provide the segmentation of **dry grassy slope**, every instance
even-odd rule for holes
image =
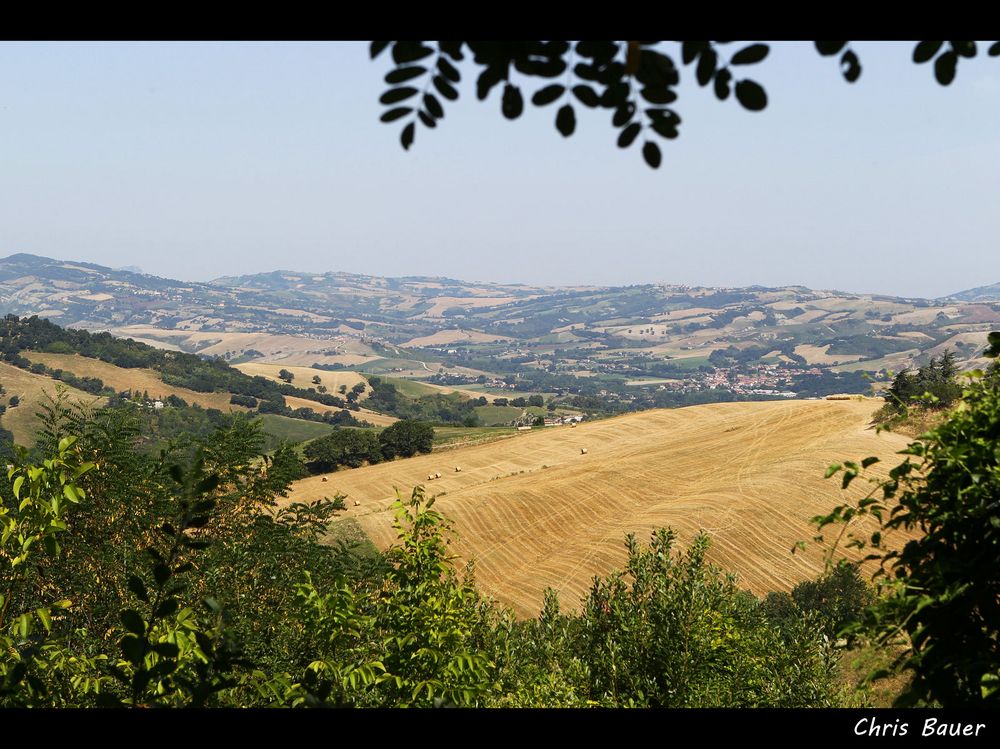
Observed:
[[[32,444],[40,424],[36,413],[47,394],[54,396],[58,387],[64,388],[72,401],[86,403],[102,404],[106,399],[75,389],[46,376],[34,374],[0,361],[0,383],[5,389],[4,395],[0,397],[0,403],[7,405],[12,396],[18,396],[21,402],[17,407],[9,408],[0,418],[0,425],[12,432],[16,443],[24,445]]]
[[[394,541],[390,508],[394,486],[407,494],[416,483],[427,483],[430,493],[446,493],[435,506],[452,519],[461,537],[456,549],[464,560],[475,560],[477,579],[483,590],[526,616],[537,614],[545,587],[556,588],[566,606],[575,607],[595,576],[621,565],[625,557],[623,538],[631,530],[643,541],[656,527],[673,526],[683,547],[703,528],[714,538],[710,559],[739,574],[742,584],[758,594],[787,588],[822,571],[822,551],[816,543],[794,556],[789,552],[796,541],[813,538],[810,517],[829,511],[842,497],[837,481],[822,479],[829,463],[879,454],[888,468],[899,462],[892,454],[906,445],[907,438],[866,428],[871,414],[882,402],[870,401],[801,401],[716,404],[679,409],[649,411],[582,425],[535,430],[503,441],[331,474],[298,481],[288,501],[311,499],[341,491],[362,504],[350,507],[344,516],[356,518],[378,546],[384,547]],[[442,478],[428,483],[427,474],[440,471]],[[850,492],[859,494],[863,487],[856,481]]]
[[[235,368],[250,376],[261,376],[276,382],[282,382],[278,375],[284,368],[294,375],[292,385],[306,389],[316,387],[311,378],[318,376],[330,395],[339,395],[338,388],[343,385],[350,389],[357,383],[364,383],[367,388],[361,399],[366,398],[370,392],[365,377],[353,371],[327,371],[315,369],[310,367],[252,362],[235,365]]]
[[[129,390],[147,392],[151,398],[164,398],[169,395],[174,395],[190,403],[198,404],[204,408],[214,408],[224,411],[247,411],[245,407],[230,405],[230,393],[204,393],[164,383],[157,372],[143,368],[122,368],[101,360],[73,354],[57,354],[26,351],[22,354],[32,362],[40,362],[53,369],[63,369],[81,377],[87,376],[100,378],[106,385],[118,391]]]

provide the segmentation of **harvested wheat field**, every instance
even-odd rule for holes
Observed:
[[[741,584],[757,594],[788,588],[823,571],[822,549],[815,543],[793,556],[792,545],[816,535],[809,518],[828,511],[843,498],[837,480],[822,478],[829,463],[878,454],[888,469],[900,461],[892,454],[906,446],[907,438],[866,427],[880,400],[731,403],[637,413],[578,426],[535,430],[501,441],[329,474],[325,483],[318,475],[296,483],[288,501],[313,499],[343,491],[352,501],[343,517],[355,517],[380,549],[395,541],[390,508],[396,486],[406,495],[415,484],[425,484],[429,494],[443,494],[434,506],[454,521],[461,559],[475,561],[477,581],[483,590],[527,617],[537,614],[545,587],[556,588],[565,607],[576,608],[593,578],[623,564],[625,534],[632,531],[643,541],[657,527],[673,526],[684,548],[702,528],[712,536],[711,560],[740,575]],[[850,489],[852,497],[863,490],[860,479]],[[439,472],[442,478],[427,482],[427,475]]]
[[[291,384],[299,388],[308,389],[317,387],[312,378],[319,376],[321,385],[327,388],[328,394],[342,397],[338,391],[339,386],[344,385],[349,390],[359,383],[363,383],[367,388],[360,398],[365,399],[371,391],[366,379],[355,371],[325,371],[309,367],[251,362],[235,365],[235,368],[250,376],[261,376],[276,382],[282,382],[278,375],[283,369],[289,371],[294,377]]]
[[[55,396],[58,388],[64,390],[72,402],[97,405],[101,405],[106,402],[105,398],[87,393],[43,375],[34,374],[0,361],[0,384],[5,392],[0,398],[0,403],[8,406],[7,411],[0,418],[0,425],[12,432],[16,443],[24,445],[32,444],[41,424],[40,420],[36,415],[47,396]],[[8,407],[12,396],[17,396],[20,402],[16,407]]]
[[[230,404],[230,393],[205,393],[164,383],[156,371],[145,368],[122,368],[95,358],[85,357],[75,354],[60,354],[26,351],[22,354],[32,362],[40,362],[53,369],[60,369],[70,372],[79,377],[96,377],[102,380],[104,384],[120,392],[126,390],[148,392],[150,398],[164,398],[172,394],[191,404],[196,404],[204,408],[213,408],[225,411],[247,411],[244,407]]]

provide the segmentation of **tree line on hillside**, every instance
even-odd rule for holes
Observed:
[[[110,395],[114,393],[97,377],[79,377],[68,371],[50,368],[41,363],[32,363],[22,352],[29,351],[79,355],[97,359],[122,368],[148,368],[158,372],[165,384],[200,392],[225,392],[241,400],[232,402],[246,405],[253,399],[259,412],[285,415],[302,419],[332,423],[350,423],[343,414],[321,414],[306,408],[292,409],[285,404],[284,395],[306,399],[340,410],[358,410],[357,397],[348,400],[326,393],[276,382],[261,376],[249,376],[218,358],[207,359],[194,354],[158,349],[130,339],[117,338],[107,333],[93,333],[83,330],[62,328],[37,316],[22,318],[9,314],[0,321],[0,358],[9,363],[32,372],[51,376],[86,392]]]
[[[341,466],[356,468],[366,463],[375,464],[398,457],[407,458],[419,453],[430,453],[433,445],[434,431],[430,424],[400,419],[377,434],[371,431],[349,430],[338,430],[309,442],[303,451],[308,461],[306,466],[312,473],[324,473],[336,470]]]
[[[476,426],[480,423],[474,409],[481,404],[479,399],[472,399],[457,393],[431,393],[412,398],[402,394],[394,384],[376,376],[368,376],[368,382],[372,389],[366,401],[366,405],[374,410],[393,415],[400,419],[414,421],[422,421],[446,424],[460,424],[466,426]]]

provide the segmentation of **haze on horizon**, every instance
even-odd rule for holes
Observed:
[[[554,108],[528,108],[519,121],[504,121],[499,112],[499,92],[478,103],[469,76],[436,131],[419,130],[410,153],[399,148],[399,124],[379,123],[386,60],[370,61],[365,43],[159,43],[4,43],[0,56],[0,257],[20,252],[118,267],[134,265],[151,274],[190,281],[282,269],[389,276],[445,276],[462,280],[555,285],[622,285],[656,282],[710,286],[790,285],[932,298],[1000,280],[1000,213],[994,209],[1000,181],[1000,61],[981,56],[962,64],[951,87],[938,86],[929,67],[911,63],[911,43],[857,43],[864,70],[856,85],[843,82],[835,59],[820,57],[808,43],[772,43],[771,56],[752,73],[768,90],[769,107],[751,114],[697,86],[685,67],[677,107],[683,119],[680,138],[664,146],[664,165],[656,172],[643,165],[637,148],[618,150],[607,111],[578,111],[577,133],[566,141],[553,129]]]

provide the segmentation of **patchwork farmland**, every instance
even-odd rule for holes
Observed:
[[[810,543],[804,553],[791,554],[792,545],[816,534],[809,518],[828,511],[843,498],[837,481],[822,478],[829,463],[877,454],[891,468],[895,452],[905,447],[908,438],[867,427],[880,400],[731,403],[644,412],[581,425],[538,429],[503,440],[305,479],[296,483],[288,501],[310,500],[342,492],[349,497],[343,518],[354,518],[380,549],[394,542],[391,507],[395,488],[407,495],[416,484],[425,484],[429,494],[440,495],[435,507],[453,520],[460,537],[456,549],[464,561],[475,561],[477,581],[484,591],[526,616],[537,614],[545,587],[557,589],[564,607],[575,608],[595,574],[603,574],[625,561],[624,535],[632,531],[643,542],[656,527],[672,526],[685,547],[702,528],[712,536],[711,560],[739,574],[742,584],[758,594],[787,589],[822,572],[823,554],[818,544]],[[850,490],[852,496],[863,489],[859,480]],[[438,472],[442,478],[427,482],[427,476]]]

